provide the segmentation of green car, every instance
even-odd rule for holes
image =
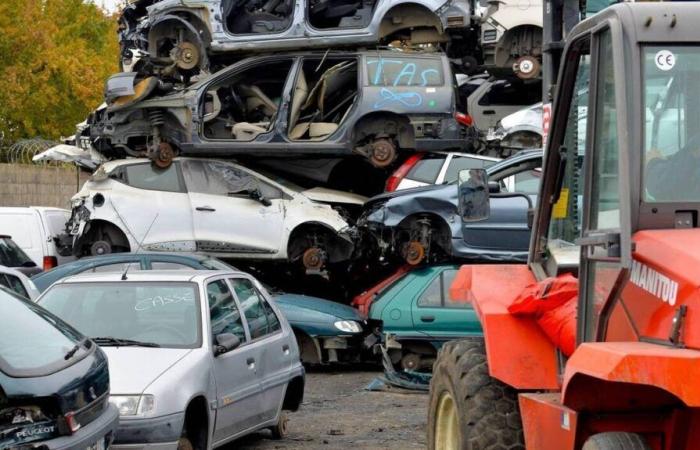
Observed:
[[[459,303],[450,301],[449,289],[459,268],[459,265],[436,265],[408,271],[374,294],[369,311],[369,319],[381,321],[385,340],[385,346],[393,363],[401,368],[411,370],[421,370],[430,369],[439,348],[447,341],[472,336],[482,336],[482,327],[470,303]]]

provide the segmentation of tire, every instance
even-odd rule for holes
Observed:
[[[483,339],[468,339],[449,342],[442,347],[433,368],[433,376],[430,388],[428,430],[428,449],[433,450],[525,450],[522,424],[515,390],[493,378],[489,375]]]
[[[286,437],[288,433],[288,416],[286,411],[282,410],[279,415],[278,421],[276,425],[270,428],[272,435],[273,439],[278,440],[282,439]]]
[[[191,441],[186,437],[182,436],[178,441],[178,443],[177,450],[194,450],[194,447]]]
[[[623,432],[606,432],[591,436],[583,445],[582,450],[651,450],[651,448],[644,438],[639,434]]]

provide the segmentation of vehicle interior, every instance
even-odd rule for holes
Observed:
[[[278,33],[286,30],[291,25],[294,14],[294,0],[224,0],[223,5],[223,13],[228,31],[234,34],[261,34]]]
[[[376,4],[376,0],[310,0],[308,6],[308,12],[309,22],[312,27],[320,29],[335,28],[359,28],[368,26],[371,21],[374,8]]]
[[[320,141],[325,139],[335,132],[349,112],[357,97],[358,91],[357,60],[344,58],[310,58],[305,60],[295,82],[290,110],[289,129],[289,137],[293,140],[303,140]]]
[[[291,69],[293,60],[289,59],[260,65],[256,65],[236,74],[222,82],[212,85],[205,95],[203,107],[203,133],[206,138],[248,141],[255,139],[260,134],[271,130],[279,108],[285,82]]]

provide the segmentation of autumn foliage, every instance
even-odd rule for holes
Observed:
[[[34,137],[55,138],[74,133],[76,123],[83,121],[89,112],[102,102],[104,80],[117,70],[119,50],[116,33],[116,18],[108,16],[95,5],[79,0],[0,0],[0,128],[5,142]]]

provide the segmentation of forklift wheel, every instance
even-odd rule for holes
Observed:
[[[516,390],[489,376],[483,339],[477,338],[449,342],[442,347],[434,366],[430,389],[428,435],[428,446],[430,450],[469,450],[491,448],[524,448],[524,440]]]
[[[634,433],[620,432],[606,432],[594,435],[587,440],[584,444],[582,450],[651,450],[651,448],[642,436]]]

